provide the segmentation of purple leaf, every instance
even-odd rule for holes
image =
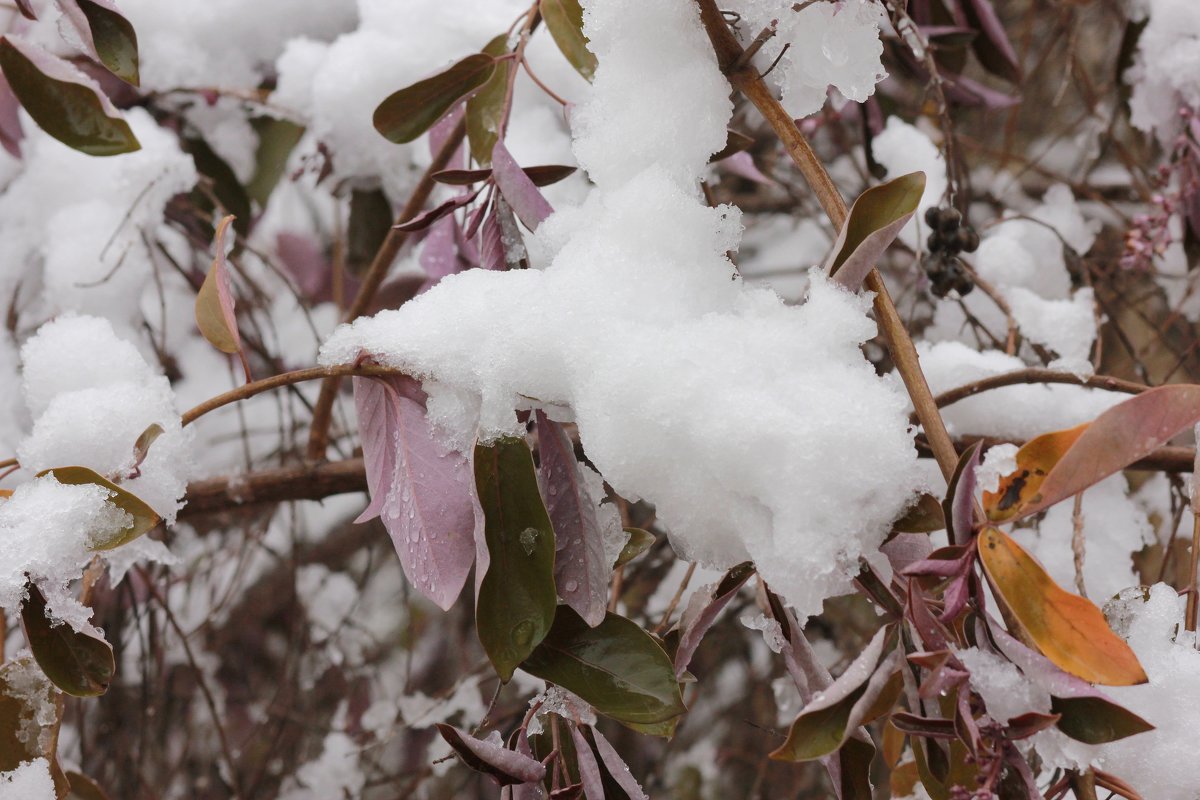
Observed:
[[[927,558],[933,550],[928,535],[917,533],[898,533],[879,548],[887,557],[894,573],[901,574],[914,564]]]
[[[583,480],[582,469],[575,457],[571,441],[563,427],[550,419],[539,409],[536,414],[540,462],[537,470],[539,486],[555,532],[557,547],[555,566],[555,580],[560,597],[593,628],[604,620],[607,605],[610,564],[606,563],[603,534],[597,500],[591,497]]]
[[[968,568],[971,562],[972,552],[970,548],[957,545],[951,545],[934,551],[929,558],[915,562],[905,569],[903,573],[907,576],[931,576],[947,578],[959,575]]]
[[[745,562],[730,569],[717,584],[705,587],[693,593],[680,620],[680,635],[674,662],[676,677],[680,678],[687,669],[689,663],[702,638],[715,621],[720,612],[738,592],[755,570],[752,562]]]
[[[489,741],[478,739],[445,723],[437,723],[439,733],[469,768],[490,775],[500,786],[538,782],[545,778],[546,770],[544,765],[530,757]]]
[[[36,20],[37,16],[32,4],[31,0],[15,0],[16,6],[20,13],[29,20]]]
[[[531,230],[535,230],[540,223],[554,211],[533,182],[512,157],[502,140],[498,140],[493,150],[492,157],[493,178],[500,192],[524,225]]]
[[[479,193],[479,189],[452,198],[427,211],[423,212],[412,219],[394,226],[395,229],[406,232],[413,232],[428,228],[440,219],[473,201]]]
[[[908,618],[916,629],[924,647],[934,651],[942,651],[949,647],[949,635],[942,624],[935,617],[919,587],[911,581],[908,587]]]
[[[609,774],[617,784],[626,794],[629,800],[648,800],[647,795],[632,774],[629,768],[611,744],[596,728],[592,728],[592,732],[598,754]]]
[[[541,782],[531,782],[508,787],[507,789],[511,794],[511,800],[544,800],[546,795]],[[534,755],[530,745],[526,728],[522,727],[516,732],[514,749],[518,753],[533,759]],[[551,756],[557,757],[557,751],[552,751],[541,763],[548,769],[552,761]],[[514,737],[510,736],[509,742],[512,746]]]
[[[434,285],[444,277],[459,271],[459,265],[455,231],[458,221],[452,216],[448,216],[433,224],[423,239],[419,259],[420,266],[425,270],[427,277],[426,288]]]
[[[971,24],[982,32],[983,36],[973,42],[973,48],[981,64],[992,73],[1011,81],[1017,81],[1020,77],[1019,59],[997,14],[991,0],[968,0],[965,10]]]
[[[85,53],[120,79],[134,86],[139,84],[138,46],[136,33],[129,21],[110,0],[57,0],[63,14],[63,20],[72,27]]]
[[[755,183],[768,186],[778,185],[776,181],[762,173],[755,164],[749,152],[741,151],[732,154],[719,162],[728,172]]]
[[[328,291],[331,267],[320,244],[314,236],[288,231],[280,231],[276,237],[276,252],[282,265],[304,295],[314,300],[321,299]]]
[[[943,72],[942,75],[944,91],[949,99],[965,105],[980,105],[992,110],[1002,109],[1011,107],[1021,102],[1021,97],[1006,94],[990,88],[985,85],[964,76]]]
[[[471,466],[465,456],[438,445],[424,409],[424,394],[413,379],[399,376],[383,378],[353,378],[353,386],[371,503],[356,521],[361,522],[380,516],[394,543],[406,576],[412,585],[445,611],[453,605],[463,587],[473,559],[473,533],[478,523]]]
[[[576,726],[570,726],[572,740],[574,744],[581,783],[587,800],[604,800],[605,796],[599,766],[591,747]]]
[[[480,266],[485,269],[494,270],[502,270],[506,268],[505,252],[501,228],[495,206],[484,220],[482,227],[480,249]],[[498,203],[501,198],[497,198]]]
[[[969,541],[974,525],[974,508],[977,479],[976,473],[979,462],[981,443],[975,442],[962,455],[948,487],[948,493],[944,509],[944,515],[948,525],[948,539],[953,544],[964,544]]]
[[[431,156],[436,156],[462,118],[465,112],[465,103],[459,103],[447,114],[432,126],[429,131],[429,148]],[[464,149],[460,146],[452,156],[444,169],[460,169],[464,163]]]

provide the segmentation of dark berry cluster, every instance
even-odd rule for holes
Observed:
[[[927,241],[927,252],[923,259],[923,266],[931,282],[931,291],[937,298],[944,298],[952,289],[962,296],[967,294],[974,288],[974,284],[958,254],[962,252],[974,252],[979,246],[979,235],[968,225],[964,225],[959,210],[950,207],[944,208],[933,207],[926,211],[925,220],[931,231]]]

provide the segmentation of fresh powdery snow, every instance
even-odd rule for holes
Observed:
[[[50,772],[50,764],[46,759],[40,758],[22,764],[12,771],[0,772],[0,800],[54,800],[57,796]]]
[[[851,295],[814,272],[806,303],[791,308],[770,290],[747,288],[724,255],[737,245],[741,228],[736,207],[707,208],[697,188],[709,155],[724,146],[730,94],[690,0],[608,0],[586,4],[585,29],[599,60],[593,92],[572,115],[575,154],[597,186],[582,206],[563,208],[539,226],[536,243],[548,266],[509,273],[475,270],[453,275],[404,307],[338,329],[322,349],[322,363],[350,363],[364,354],[425,379],[431,416],[459,450],[468,450],[473,440],[524,434],[513,409],[550,408],[557,418],[574,419],[588,456],[618,493],[652,501],[683,556],[720,568],[751,557],[767,580],[804,615],[820,612],[823,599],[848,590],[860,556],[874,551],[892,521],[912,498],[918,474],[903,392],[877,377],[859,346],[874,334],[867,297]]]

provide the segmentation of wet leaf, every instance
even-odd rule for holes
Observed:
[[[587,41],[583,33],[583,12],[578,0],[542,0],[541,5],[542,16],[557,46],[569,63],[588,81],[592,80],[597,64],[595,56],[587,48]]]
[[[603,785],[603,781],[599,765],[590,745],[579,730],[577,726],[571,725],[570,730],[581,784],[587,800],[604,800],[605,795]]]
[[[501,786],[538,782],[545,778],[546,770],[544,765],[527,755],[513,751],[492,742],[476,738],[447,724],[437,723],[437,731],[467,766],[474,770],[488,775]]]
[[[691,597],[679,623],[680,637],[674,660],[676,676],[680,678],[687,669],[693,655],[704,635],[716,620],[718,615],[755,571],[753,562],[744,562],[728,570],[719,582],[696,591]]]
[[[889,626],[881,629],[849,668],[829,686],[821,690],[803,709],[792,725],[785,743],[769,755],[774,760],[801,761],[818,759],[838,751],[859,727],[891,711],[903,688],[899,673],[900,655],[894,648],[895,630]]]
[[[493,175],[497,188],[521,221],[530,230],[535,230],[541,222],[553,213],[553,209],[537,187],[515,161],[502,141],[497,141],[492,152]]]
[[[654,534],[639,528],[625,528],[625,533],[629,536],[616,561],[614,567],[621,567],[628,563],[651,547],[656,541]]]
[[[126,121],[94,82],[69,63],[28,42],[6,35],[0,41],[0,66],[13,92],[36,123],[51,136],[72,148],[93,156],[110,156],[139,150],[140,145]]]
[[[824,268],[834,281],[853,291],[857,291],[863,280],[915,212],[924,192],[926,181],[924,172],[914,172],[868,189],[855,200],[840,231],[832,253]]]
[[[1051,710],[1060,716],[1056,726],[1069,737],[1085,743],[1094,745],[1103,744],[1153,730],[1154,726],[1133,712],[1103,697],[1051,697]]]
[[[59,0],[59,5],[67,19],[78,33],[86,52],[120,79],[134,86],[139,86],[139,67],[137,35],[132,25],[110,0]]]
[[[475,449],[475,482],[483,514],[487,564],[476,568],[485,570],[478,589],[476,618],[478,635],[485,651],[502,680],[507,683],[516,667],[534,652],[556,621],[557,598],[554,577],[555,533],[540,495],[532,456],[523,438],[502,438],[491,446],[477,445]]]
[[[90,543],[90,549],[97,551],[109,550],[130,542],[153,529],[161,522],[161,518],[146,502],[130,491],[115,484],[89,468],[77,466],[51,468],[38,475],[50,474],[60,483],[70,485],[97,485],[109,491],[108,501],[130,515],[132,520],[129,526],[112,532]]]
[[[214,241],[214,259],[195,300],[195,315],[198,327],[206,340],[220,351],[229,354],[241,353],[241,342],[235,314],[235,305],[226,264],[226,233],[233,220],[233,216],[225,216],[218,225]]]
[[[395,92],[386,98],[375,110],[373,120],[375,128],[394,144],[411,142],[430,128],[460,100],[486,83],[496,70],[496,60],[490,55],[476,53],[461,60],[446,70]]]
[[[577,462],[571,440],[561,425],[547,418],[539,409],[536,415],[540,461],[537,472],[541,493],[554,529],[556,542],[555,581],[562,599],[592,626],[600,624],[605,616],[608,597],[608,581],[611,571],[605,557],[604,540],[599,507],[588,491],[582,471],[587,468]]]
[[[466,129],[471,157],[477,164],[486,165],[491,163],[492,151],[498,139],[504,115],[504,105],[510,73],[513,68],[513,61],[497,62],[497,67],[483,85],[466,101]],[[491,40],[482,51],[486,56],[497,57],[508,53],[508,34],[500,34]]]
[[[1036,437],[1017,452],[1017,470],[1001,479],[997,492],[984,494],[984,507],[992,521],[1006,521],[1030,515],[1078,493],[1146,456],[1178,434],[1200,421],[1200,385],[1177,384],[1157,387],[1136,395],[1105,411],[1090,423]]]
[[[1087,681],[1107,685],[1132,685],[1145,683],[1147,678],[1136,656],[1126,643],[1112,632],[1099,608],[1086,599],[1065,591],[1055,584],[1038,562],[1008,536],[995,528],[987,527],[980,532],[978,540],[979,556],[997,597],[1047,658],[1063,670]]]
[[[352,383],[367,482],[371,503],[355,521],[362,523],[378,516],[391,537],[409,583],[443,610],[448,610],[459,597],[474,560],[475,507],[470,496],[471,467],[465,456],[440,446],[426,415],[424,393],[414,380],[401,376],[381,377],[354,377]]]
[[[660,644],[634,622],[610,612],[599,626],[591,629],[569,606],[559,608],[553,627],[542,643],[520,667],[526,672],[560,686],[580,696],[600,713],[622,722],[642,725],[667,722],[685,712],[685,708],[670,658]]]
[[[595,728],[591,728],[596,750],[605,768],[614,781],[625,793],[629,800],[648,800],[647,796],[638,782],[633,776],[628,766],[608,740]]]
[[[27,596],[21,607],[22,624],[26,639],[38,665],[53,684],[66,693],[78,697],[100,696],[106,692],[115,672],[115,665],[112,648],[108,643],[92,635],[76,631],[65,623],[53,624],[47,617],[46,599],[38,587],[30,582],[27,587]]]

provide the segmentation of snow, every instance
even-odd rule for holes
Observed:
[[[861,103],[872,95],[876,84],[888,75],[881,64],[883,46],[880,36],[880,25],[886,21],[882,5],[871,0],[845,0],[839,3],[821,2],[806,4],[797,12],[793,0],[736,0],[721,7],[741,14],[738,30],[743,45],[749,45],[760,32],[774,21],[778,21],[777,33],[759,52],[753,62],[764,73],[778,57],[785,44],[791,44],[768,79],[781,90],[783,107],[795,118],[809,116],[823,108],[830,85],[846,99]]]
[[[42,757],[20,765],[14,770],[7,772],[0,772],[0,800],[54,800],[57,796],[51,775],[49,762]]]
[[[1146,25],[1141,33],[1133,66],[1124,75],[1124,80],[1133,87],[1129,103],[1133,125],[1144,131],[1156,131],[1162,143],[1169,143],[1179,129],[1178,109],[1183,105],[1200,108],[1200,8],[1190,0],[1132,0],[1129,4],[1134,16],[1146,19]]]
[[[872,141],[872,153],[876,161],[885,168],[887,178],[891,179],[916,171],[923,171],[926,176],[926,186],[914,217],[904,228],[899,238],[912,249],[922,248],[924,236],[928,231],[924,224],[924,214],[928,208],[940,205],[948,185],[944,160],[937,146],[923,131],[895,116],[890,116],[885,127]]]
[[[858,348],[876,329],[866,315],[870,298],[848,294],[812,272],[807,303],[791,308],[769,290],[748,288],[735,277],[724,252],[735,247],[740,230],[736,208],[707,208],[696,189],[709,153],[724,145],[729,86],[721,77],[693,5],[682,0],[650,4],[627,1],[588,5],[585,28],[600,61],[592,97],[572,115],[576,154],[598,187],[581,206],[561,210],[539,226],[537,236],[553,262],[545,269],[510,272],[473,271],[453,275],[402,308],[338,329],[322,349],[322,363],[349,363],[364,352],[427,380],[432,416],[464,450],[477,432],[484,440],[523,433],[513,410],[547,404],[571,409],[588,456],[619,495],[652,500],[682,556],[719,569],[752,557],[765,577],[803,616],[819,612],[823,598],[849,590],[859,556],[875,548],[914,490],[914,456],[900,391],[879,379]],[[640,79],[647,68],[660,77],[649,85]],[[676,31],[668,43],[655,32]]]

